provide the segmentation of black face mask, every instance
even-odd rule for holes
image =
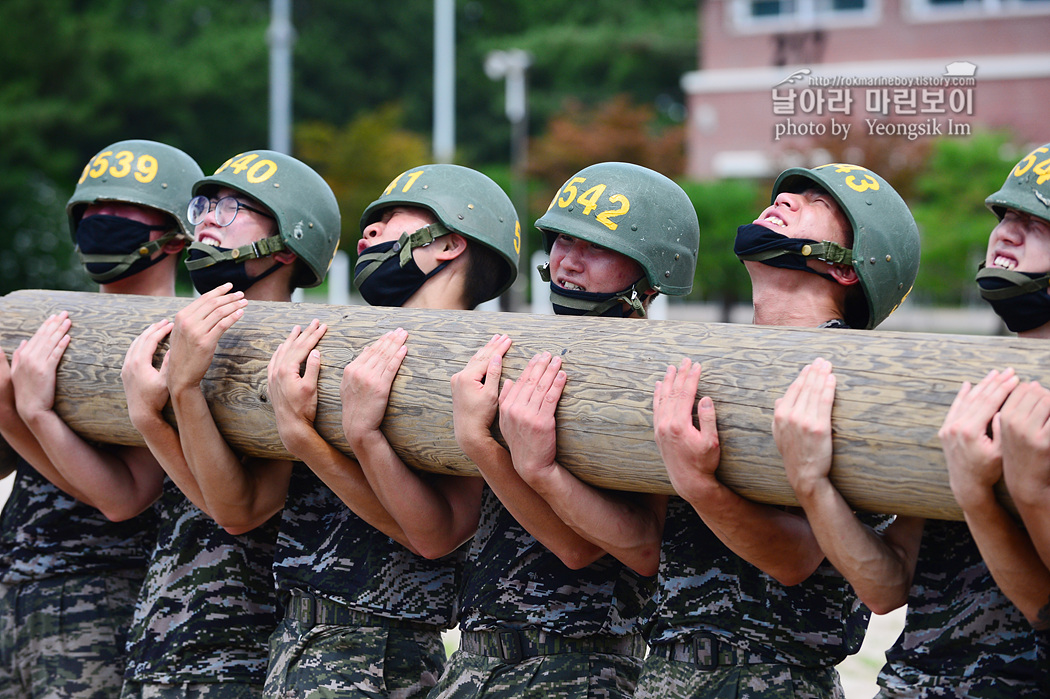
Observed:
[[[587,316],[626,318],[636,313],[643,318],[646,314],[643,297],[638,290],[640,286],[648,287],[644,277],[626,290],[611,293],[589,292],[565,289],[551,281],[549,263],[547,262],[537,268],[543,280],[550,282],[550,299],[554,313],[558,315]]]
[[[194,287],[198,293],[203,294],[227,282],[234,284],[230,292],[245,292],[255,283],[278,270],[283,265],[275,260],[270,268],[255,277],[249,276],[245,268],[244,260],[224,259],[209,265],[190,268],[189,274]],[[200,243],[194,243],[190,246],[187,264],[203,260],[212,256],[211,252],[224,253],[232,249],[205,245]]]
[[[169,229],[169,225],[153,226],[122,217],[104,214],[98,214],[81,219],[76,230],[77,251],[90,277],[97,283],[113,283],[134,275],[159,262],[168,255],[164,254],[154,259],[150,257],[178,235],[177,230],[151,243],[150,238],[152,231]]]
[[[428,274],[423,273],[410,255],[402,256],[401,251],[408,238],[403,235],[401,240],[375,244],[366,249],[359,257],[355,270],[354,284],[366,302],[373,306],[400,307],[432,277],[439,273],[448,263],[447,261],[440,264]]]
[[[812,273],[837,283],[834,277],[829,274],[810,268],[806,260],[811,257],[837,263],[852,264],[851,251],[827,240],[822,243],[815,240],[790,238],[757,224],[748,224],[739,227],[734,244],[734,252],[740,260],[757,261],[769,266]]]
[[[629,306],[625,306],[623,297],[626,292],[612,293],[600,293],[566,289],[550,282],[550,299],[554,313],[558,315],[613,317],[622,318],[630,317],[635,309]]]
[[[992,307],[995,312],[1004,322],[1010,331],[1017,333],[1029,331],[1050,322],[1050,295],[1047,291],[1050,280],[1049,274],[1027,273],[995,268],[986,268],[982,266],[976,277],[981,295]]]

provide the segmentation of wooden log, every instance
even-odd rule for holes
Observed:
[[[266,369],[269,358],[293,325],[305,325],[315,317],[330,326],[319,346],[322,355],[317,426],[321,436],[345,453],[352,454],[341,431],[339,387],[343,367],[382,333],[400,326],[409,331],[408,354],[393,386],[383,430],[401,458],[413,468],[440,473],[477,474],[454,440],[449,380],[494,333],[507,332],[515,341],[504,363],[504,378],[516,378],[532,355],[545,350],[561,355],[569,378],[558,411],[558,459],[585,481],[612,489],[673,493],[652,436],[652,392],[668,366],[687,356],[703,364],[700,391],[715,400],[722,449],[719,478],[745,497],[769,504],[796,505],[771,435],[772,407],[804,365],[821,355],[833,363],[839,381],[834,411],[834,482],[851,504],[861,510],[959,520],[963,517],[951,494],[937,430],[962,381],[978,381],[989,369],[1013,366],[1024,380],[1050,381],[1042,345],[1016,338],[764,327],[680,321],[644,321],[481,312],[433,311],[312,304],[251,302],[241,320],[223,337],[203,387],[219,428],[234,449],[246,455],[291,458],[279,439],[267,394]],[[114,444],[143,445],[129,420],[119,373],[127,346],[150,323],[175,314],[189,299],[117,296],[27,289],[0,298],[0,343],[8,352],[52,314],[66,309],[72,318],[71,341],[59,368],[55,408],[71,427],[87,439]],[[1009,509],[1014,508],[1000,483],[1000,496]]]

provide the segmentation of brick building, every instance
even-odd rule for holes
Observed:
[[[841,140],[845,148],[870,138],[886,145],[938,135],[963,137],[978,128],[1010,128],[1019,146],[1050,141],[1050,6],[1050,0],[703,0],[701,4],[700,70],[686,74],[682,80],[688,103],[687,173],[696,178],[768,176],[791,164],[810,164],[823,158],[813,151],[815,138]]]

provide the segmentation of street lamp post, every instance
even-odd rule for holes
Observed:
[[[270,48],[270,149],[284,153],[291,153],[291,52],[295,38],[295,34],[291,19],[291,0],[271,0],[271,21],[267,36]]]
[[[528,213],[526,178],[528,139],[526,82],[526,72],[532,61],[531,53],[518,49],[492,51],[487,54],[484,67],[487,76],[493,80],[506,79],[505,112],[511,126],[511,198],[521,220]],[[519,281],[514,285],[519,288],[528,277],[527,266],[529,258],[525,243],[526,238],[523,234],[520,255]],[[511,293],[504,296],[501,305],[510,307],[503,310],[511,310],[517,305],[514,299],[508,297],[515,293],[512,286]]]

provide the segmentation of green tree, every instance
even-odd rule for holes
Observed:
[[[5,0],[0,9],[6,40],[0,44],[0,140],[0,222],[7,234],[0,238],[0,259],[8,260],[0,292],[27,286],[74,286],[83,283],[72,253],[62,208],[84,163],[104,144],[131,137],[156,139],[186,150],[210,173],[233,153],[267,144],[269,2],[265,0]],[[510,132],[503,114],[503,84],[489,80],[482,70],[488,50],[520,46],[533,51],[536,61],[530,76],[533,132],[538,134],[570,95],[592,104],[623,91],[639,104],[652,104],[659,95],[680,95],[678,77],[696,64],[696,9],[693,0],[671,0],[653,8],[641,0],[600,0],[580,7],[550,0],[511,0],[497,4],[462,0],[457,3],[457,104],[460,162],[475,164],[507,162]],[[429,134],[432,117],[433,0],[402,0],[394,11],[386,5],[338,0],[294,0],[293,21],[298,37],[294,47],[293,119],[298,123],[326,122],[335,128],[391,102],[401,104],[405,130]],[[665,108],[681,100],[673,96],[660,102]]]
[[[342,249],[353,252],[359,237],[358,222],[363,211],[378,196],[394,177],[409,168],[429,161],[428,143],[417,135],[401,128],[401,112],[399,106],[389,105],[376,111],[362,114],[340,129],[323,122],[304,124],[296,129],[295,151],[322,175],[332,188],[340,206],[342,221]]]
[[[749,301],[751,294],[750,280],[745,268],[732,251],[738,226],[752,222],[768,204],[769,184],[746,180],[725,180],[708,182],[680,182],[696,209],[701,230],[699,254],[693,289],[688,299],[721,302],[723,306],[723,321],[729,321],[729,311],[734,304]]]
[[[0,26],[5,27],[5,41],[0,43],[0,64],[5,65],[0,91],[0,222],[7,234],[0,238],[1,292],[36,286],[82,287],[86,284],[71,254],[72,247],[63,207],[85,162],[102,146],[126,138],[146,138],[166,142],[187,151],[207,169],[214,169],[231,154],[265,142],[267,89],[265,32],[267,17],[266,0],[144,2],[129,0],[102,0],[90,3],[67,0],[10,0],[0,5]]]
[[[517,3],[465,2],[459,21],[461,42],[457,53],[460,134],[469,134],[460,145],[468,155],[483,162],[506,159],[509,152],[509,132],[504,115],[504,91],[502,82],[494,83],[483,72],[484,58],[490,50],[514,48],[529,51],[534,59],[528,73],[529,117],[531,134],[541,134],[550,120],[566,110],[569,101],[593,107],[618,94],[626,94],[633,103],[652,106],[660,118],[671,124],[684,119],[683,95],[680,84],[682,74],[697,67],[698,28],[696,0],[669,0],[655,4],[642,0],[599,0],[588,3],[566,3],[561,0],[535,0]]]
[[[983,261],[989,234],[997,220],[984,204],[985,198],[999,189],[1012,166],[1023,154],[1010,144],[1009,134],[984,132],[962,139],[944,137],[934,142],[930,156],[916,181],[915,195],[909,202],[919,227],[922,240],[921,261],[913,295],[921,302],[953,305],[976,301],[979,297],[974,279],[979,263]]]

